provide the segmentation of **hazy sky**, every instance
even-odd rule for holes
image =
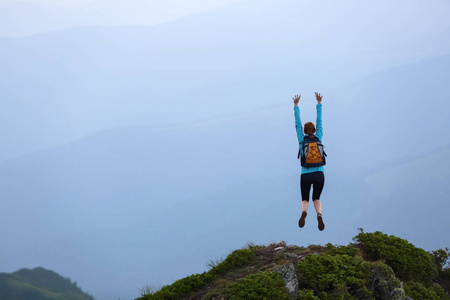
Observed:
[[[81,6],[86,4],[89,3],[95,2],[95,0],[43,0],[24,1],[18,0],[0,0],[0,5],[6,4],[17,3],[23,3],[44,4],[48,5],[67,6]]]
[[[185,16],[217,9],[241,0],[192,0],[188,1],[178,0],[153,1],[136,0],[131,3],[118,0],[107,1],[103,0],[67,0],[63,1],[51,0],[36,0],[32,1],[10,0],[2,0],[0,4],[0,36],[12,37],[23,36],[45,32],[76,27],[96,25],[107,26],[138,25],[154,25],[178,19]]]
[[[82,6],[90,3],[103,2],[96,0],[27,0],[29,1],[23,0],[1,0],[0,5],[4,4],[19,3],[24,3],[41,4],[63,6]],[[168,3],[170,4],[178,2],[180,3],[182,2],[186,3],[187,6],[199,8],[203,5],[209,1],[200,0],[178,1],[168,0],[170,1],[160,1],[162,0],[157,1],[151,0],[146,2],[161,3],[161,4]],[[220,5],[240,1],[238,0],[221,0],[213,2],[217,5]]]

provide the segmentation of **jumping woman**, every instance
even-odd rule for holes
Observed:
[[[316,108],[317,112],[317,117],[316,122],[317,130],[312,122],[305,123],[304,130],[301,122],[300,111],[298,105],[301,95],[296,95],[292,98],[294,101],[294,110],[296,130],[300,148],[299,156],[302,155],[302,166],[300,182],[302,199],[301,205],[302,213],[298,223],[300,228],[304,227],[308,209],[311,185],[313,189],[312,197],[315,209],[317,213],[318,227],[321,232],[325,227],[321,212],[322,205],[320,200],[320,196],[324,186],[324,156],[322,162],[310,164],[304,164],[305,150],[305,142],[316,141],[315,145],[321,147],[321,143],[323,135],[322,120],[322,96],[316,92],[315,95],[317,102]],[[309,152],[314,153],[314,148],[310,148]],[[324,151],[322,147],[320,151]],[[322,156],[325,154],[321,152]]]

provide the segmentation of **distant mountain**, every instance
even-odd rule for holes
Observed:
[[[26,36],[45,32],[92,25],[105,26],[154,25],[178,19],[184,16],[216,9],[234,1],[223,0],[214,2],[201,0],[187,2],[178,0],[166,1],[135,1],[131,4],[120,1],[110,1],[94,0],[83,3],[44,3],[38,3],[31,1],[11,1],[5,4],[0,3],[0,36],[14,37],[19,36]]]
[[[33,300],[94,300],[94,298],[88,294],[84,292],[78,287],[76,282],[72,282],[70,279],[61,277],[60,275],[52,271],[41,268],[29,269],[22,269],[16,272],[10,274],[6,273],[0,273],[0,299]]]
[[[446,100],[450,92],[450,88],[446,83],[449,77],[450,55],[443,56],[397,67],[371,75],[339,88],[332,93],[332,99],[327,103],[326,110],[328,140],[331,147],[347,147],[343,140],[349,138],[358,140],[358,144],[342,152],[338,149],[332,149],[338,151],[340,160],[353,162],[344,168],[359,170],[384,167],[402,160],[407,161],[420,155],[425,155],[449,145],[450,141],[450,120],[447,116],[450,109],[450,102]]]
[[[450,228],[448,197],[450,190],[448,183],[450,176],[450,147],[447,147],[402,163],[388,163],[384,168],[364,178],[363,184],[367,187],[365,195],[367,201],[360,204],[363,210],[373,212],[361,223],[364,228],[378,228],[385,231],[397,228],[397,230],[406,225],[414,231],[402,234],[414,243],[422,243],[424,237],[428,236],[428,247],[442,247],[442,244],[450,244],[450,237],[447,232]],[[381,221],[377,226],[377,220]]]
[[[418,188],[417,192],[421,191],[427,191],[422,186],[430,186],[434,185],[438,187],[444,185],[447,179],[450,178],[450,160],[446,159],[450,156],[450,147],[446,147],[424,156],[418,157],[413,160],[390,166],[385,166],[384,169],[368,176],[365,180],[370,188],[375,194],[386,197],[390,197],[396,194],[404,193],[407,190]],[[445,198],[443,194],[434,196]]]
[[[449,53],[450,43],[447,37],[450,24],[445,16],[435,22],[440,14],[445,14],[446,1],[434,0],[435,6],[426,1],[428,15],[424,16],[420,3],[396,2],[395,6],[388,0],[372,2],[366,6],[355,6],[353,1],[329,2],[325,5],[315,1],[254,1],[246,0],[219,10],[188,17],[158,26],[84,27],[20,38],[0,38],[0,87],[2,108],[0,122],[0,160],[54,146],[105,129],[134,125],[171,125],[251,111],[256,107],[269,107],[278,104],[299,89],[310,94],[317,89],[326,92],[377,71]],[[321,18],[315,17],[320,10]],[[15,14],[6,13],[13,19]]]

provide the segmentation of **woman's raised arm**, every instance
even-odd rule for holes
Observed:
[[[296,95],[292,98],[294,102],[294,108],[295,124],[297,135],[299,143],[302,143],[304,138],[303,129],[302,122],[301,124],[300,111],[298,105],[301,95]]]
[[[322,106],[321,101],[322,103],[322,97],[320,93],[315,92],[316,99],[318,104],[316,106],[317,113],[316,124],[316,135],[321,141],[323,136],[322,117]]]

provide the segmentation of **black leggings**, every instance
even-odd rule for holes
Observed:
[[[324,186],[324,173],[320,171],[315,172],[302,174],[301,175],[300,182],[302,198],[303,201],[308,201],[309,203],[309,197],[311,186],[312,184],[313,186],[313,198],[312,196],[313,201],[315,200],[319,200],[322,191]]]

